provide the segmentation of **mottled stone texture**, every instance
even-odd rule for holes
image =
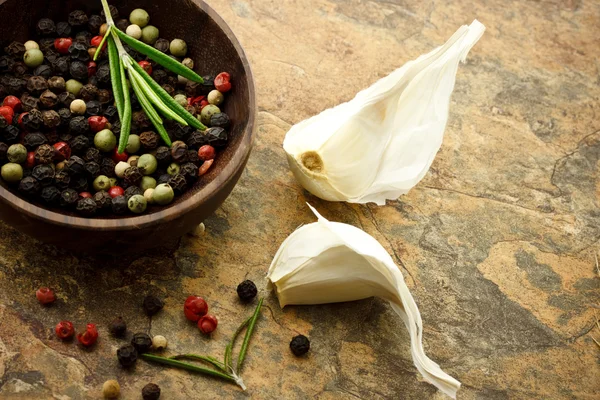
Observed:
[[[41,245],[4,226],[0,227],[0,399],[97,399],[104,380],[119,379],[125,399],[139,399],[141,387],[152,380],[162,386],[165,399],[233,398],[282,399],[440,399],[444,397],[418,375],[409,354],[409,338],[400,320],[383,301],[373,299],[347,304],[280,309],[275,298],[266,291],[265,273],[278,246],[298,225],[315,220],[304,203],[310,202],[329,219],[357,225],[378,239],[394,255],[423,314],[426,353],[463,384],[460,399],[597,399],[600,392],[600,351],[590,337],[600,338],[600,329],[594,328],[594,308],[600,308],[600,280],[593,267],[600,234],[598,162],[600,158],[599,81],[600,5],[599,1],[539,1],[295,0],[210,0],[240,38],[253,65],[258,92],[259,120],[255,149],[240,183],[220,210],[206,222],[207,232],[203,237],[186,236],[175,248],[158,250],[143,257],[124,256],[118,260],[81,257]],[[489,28],[459,70],[444,144],[428,175],[412,192],[384,207],[328,203],[310,196],[298,186],[288,169],[281,144],[289,125],[337,104],[404,63],[444,42],[460,26],[478,18]],[[170,341],[169,351],[221,355],[230,334],[253,308],[238,303],[234,287],[245,278],[253,279],[267,298],[243,373],[248,392],[219,381],[140,362],[133,371],[121,370],[114,355],[121,342],[108,336],[107,323],[122,314],[132,330],[165,335]],[[205,295],[221,324],[211,339],[202,336],[182,315],[182,303],[188,294]],[[99,324],[101,339],[92,351],[57,341],[51,329],[60,319],[71,319],[80,330],[87,321]],[[141,311],[141,295],[152,292],[166,298],[166,309],[150,320]],[[308,357],[296,360],[287,348],[290,338],[299,332],[311,336],[313,347]],[[61,299],[50,308],[38,306],[33,293],[41,285],[53,286]]]

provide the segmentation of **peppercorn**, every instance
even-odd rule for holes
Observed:
[[[98,92],[98,88],[97,87],[90,84],[85,84],[81,89],[79,93],[79,96],[86,102],[93,100],[96,98]]]
[[[71,26],[77,29],[78,28],[83,28],[88,22],[88,18],[85,12],[81,10],[76,10],[72,12],[71,12],[68,17],[68,21]]]
[[[90,162],[86,162],[85,167],[87,173],[89,177],[94,178],[96,178],[100,173],[100,165],[96,162],[92,161]]]
[[[72,31],[72,29],[70,25],[66,22],[62,21],[63,22],[58,22],[56,25],[56,32],[57,36],[62,37],[67,37],[71,35]]]
[[[0,170],[0,174],[3,180],[10,184],[11,183],[16,183],[20,181],[23,177],[23,170],[22,166],[16,163],[9,162],[9,163],[3,165]]]
[[[81,31],[76,34],[75,38],[75,42],[77,42],[86,45],[84,46],[89,46],[92,38],[92,34],[88,31]]]
[[[103,18],[99,15],[91,15],[88,20],[88,27],[93,34],[95,34],[99,32],[100,28],[103,24],[104,23]]]
[[[207,173],[207,172],[213,164],[214,162],[214,158],[213,160],[209,160],[205,162],[201,165],[199,169],[198,176],[202,176]]]
[[[228,115],[225,113],[221,112],[219,113],[213,114],[210,119],[210,123],[208,124],[212,127],[214,127],[227,128],[230,124],[230,119]]]
[[[84,80],[88,78],[88,73],[87,66],[84,62],[78,61],[72,61],[70,67],[69,71],[72,77],[80,81]]]
[[[4,116],[0,115],[0,129],[5,129],[8,125],[6,118]]]
[[[119,11],[117,7],[113,5],[109,5],[109,10],[110,14],[114,20],[117,20],[119,17]],[[107,17],[106,16],[103,9],[101,12],[101,16],[103,17]],[[126,19],[125,21],[127,21]]]
[[[115,162],[110,158],[104,157],[100,163],[101,168],[100,171],[103,175],[105,175],[109,177],[114,177],[115,175]]]
[[[8,93],[14,95],[20,95],[26,88],[27,82],[25,79],[10,77],[5,81],[5,87]]]
[[[34,71],[34,75],[37,76],[43,77],[45,79],[49,79],[53,74],[53,69],[49,65],[43,64],[44,65],[39,65]]]
[[[156,179],[150,176],[144,176],[141,181],[140,186],[141,190],[145,195],[145,191],[150,188],[154,189],[156,187],[157,183],[156,184]]]
[[[21,97],[21,101],[23,109],[25,112],[29,112],[34,109],[39,109],[40,107],[40,100],[37,98],[33,97],[26,92]]]
[[[99,83],[106,85],[110,83],[110,68],[108,64],[102,64],[98,66],[96,74],[96,78],[97,78]]]
[[[138,352],[134,346],[130,345],[125,345],[117,350],[117,356],[120,364],[124,367],[129,367],[135,364],[137,360],[138,356]]]
[[[81,154],[86,151],[87,148],[89,147],[90,143],[89,139],[84,135],[79,135],[75,137],[69,142],[69,144],[71,149],[74,154]]]
[[[141,180],[143,176],[143,175],[138,167],[131,166],[125,170],[123,178],[124,178],[125,182],[126,182],[131,185],[137,185]]]
[[[113,198],[121,196],[124,196],[124,190],[121,186],[116,186],[117,182],[115,178],[110,178],[111,182],[111,185],[115,185],[108,190],[109,195]]]
[[[103,105],[107,105],[113,101],[112,93],[109,90],[105,89],[102,89],[98,90],[97,98],[98,102]]]
[[[69,187],[71,179],[70,175],[65,171],[63,170],[64,171],[60,171],[55,174],[55,183],[58,189],[62,190],[66,190]]]
[[[147,202],[145,198],[142,194],[137,194],[130,197],[129,196],[128,203],[128,207],[130,211],[136,214],[140,214],[144,212],[145,211],[147,206]],[[126,192],[131,188],[131,187],[126,190]],[[139,188],[132,186],[133,187],[139,189]]]
[[[71,155],[71,150],[69,145],[65,142],[57,142],[53,145],[54,153],[54,159],[57,160],[62,161],[69,158]]]
[[[70,70],[70,66],[71,62],[69,57],[65,56],[64,57],[60,57],[55,60],[55,61],[51,63],[51,65],[54,70],[55,74],[59,75],[64,76],[68,74]]]
[[[115,24],[116,24],[117,28],[122,31],[125,32],[127,27],[131,24],[130,23],[127,19],[120,19],[118,20],[117,20]]]
[[[6,160],[7,158],[8,145],[4,143],[0,142],[0,160]]]
[[[107,191],[103,190],[94,194],[93,198],[96,203],[97,209],[99,211],[105,211],[110,210],[112,203],[112,198],[108,193]]]
[[[152,73],[152,77],[157,83],[161,84],[165,82],[168,75],[166,71],[161,69],[155,69]]]
[[[32,61],[33,60],[29,59],[27,64],[23,62],[15,62],[12,68],[13,73],[18,76],[22,76],[26,74],[28,71],[28,67],[30,64],[33,68]],[[27,51],[24,57],[31,57],[31,53],[28,55]],[[34,70],[34,75],[38,75],[40,74],[35,73],[37,70],[37,68]]]
[[[43,144],[47,143],[47,139],[42,133],[36,132],[34,133],[29,133],[24,136],[23,140],[23,144],[29,151],[33,151],[39,146]]]
[[[214,88],[215,90],[214,81],[214,77],[210,75],[206,75],[202,77],[204,82],[200,85],[198,93],[200,95],[208,95]]]
[[[48,89],[48,85],[47,80],[40,76],[31,76],[27,81],[27,90],[28,90],[33,93],[39,94],[47,90]]]
[[[20,164],[25,162],[27,158],[27,149],[21,144],[13,144],[8,148],[7,153],[8,160],[11,162]]]
[[[158,144],[160,139],[159,135],[152,131],[147,131],[140,134],[140,141],[141,145],[145,148],[149,150],[155,149],[156,148]]]
[[[75,331],[73,325],[70,321],[60,321],[55,327],[55,332],[58,337],[62,340],[69,340],[73,338]]]
[[[36,163],[41,164],[51,164],[55,157],[55,151],[54,147],[48,144],[43,144],[38,147],[35,151],[35,159]]]
[[[157,335],[152,338],[152,348],[156,351],[161,351],[165,349],[167,347],[168,343],[167,339],[163,336],[161,335]]]
[[[42,112],[43,125],[47,128],[49,129],[53,129],[58,127],[61,123],[61,118],[59,114],[55,111],[53,110],[47,110]]]
[[[87,347],[91,346],[97,342],[98,336],[98,332],[96,328],[95,324],[86,324],[86,330],[82,333],[77,334],[77,339],[83,346]]]
[[[26,168],[31,169],[35,166],[35,152],[29,152],[28,151],[26,160],[25,165]],[[30,174],[29,172],[28,177]]]
[[[158,50],[164,53],[165,53],[169,50],[170,44],[170,43],[167,39],[161,38],[158,38],[154,44],[154,47]]]
[[[180,168],[179,164],[175,163],[171,163],[167,168],[166,173],[172,176],[177,174],[180,172]]]
[[[143,193],[140,187],[131,185],[133,186],[126,187],[128,188],[124,191],[124,195],[128,201],[134,196],[139,195],[143,195]]]
[[[198,176],[198,167],[193,163],[189,163],[189,162],[182,165],[181,164],[180,170],[180,174],[184,176],[186,180],[187,184],[191,186],[197,180]]]
[[[122,317],[118,317],[117,319],[113,320],[109,327],[109,330],[112,335],[118,338],[120,338],[124,337],[127,329],[127,326],[125,322]]]
[[[295,356],[301,356],[305,354],[309,351],[310,347],[310,341],[306,336],[302,335],[297,335],[291,340],[290,344],[290,348],[292,352]]]
[[[184,142],[180,141],[176,141],[172,143],[171,150],[171,156],[174,162],[181,163],[186,161],[187,159],[187,150],[188,150],[187,146]]]
[[[170,185],[165,183],[162,183],[157,185],[153,192],[152,197],[153,203],[160,205],[166,205],[172,202],[174,197],[174,193],[173,189]]]
[[[50,130],[52,131],[47,131],[45,134],[46,137],[48,142],[51,143],[56,142],[59,140],[59,136],[56,130]]]
[[[167,174],[161,174],[163,175],[159,175],[159,177],[157,181],[157,185],[163,184],[167,184],[171,177],[171,175]]]
[[[68,173],[73,175],[76,176],[80,176],[85,174],[85,162],[79,157],[74,155],[72,156],[71,156],[67,162],[66,169]],[[72,144],[71,147],[73,148]]]
[[[11,70],[12,66],[15,61],[10,57],[6,55],[2,56],[0,56],[0,73],[5,73]]]
[[[55,293],[54,292],[51,288],[45,287],[40,287],[36,292],[36,297],[39,303],[43,305],[47,305],[53,303],[56,299]]]
[[[94,199],[87,197],[85,197],[78,200],[76,207],[76,211],[82,215],[87,217],[92,216],[96,213],[97,209],[97,207],[96,203]]]
[[[83,192],[88,191],[89,185],[88,180],[86,176],[75,176],[71,181],[71,187],[79,193]]]
[[[215,89],[216,90],[213,90],[208,94],[207,99],[210,104],[218,106],[222,104],[224,100],[224,96],[222,93]]]
[[[216,154],[214,147],[210,145],[203,145],[198,151],[198,156],[200,160],[205,161],[211,160],[215,158],[215,154]]]
[[[202,146],[208,143],[208,137],[201,131],[197,130],[197,131],[192,132],[186,142],[189,148],[194,149],[198,149]]]
[[[48,109],[54,108],[57,105],[58,101],[56,94],[49,90],[46,90],[41,94],[40,98],[40,102],[42,106]]]
[[[258,292],[256,285],[251,280],[246,280],[238,285],[237,289],[237,293],[239,297],[242,302],[248,302],[255,298]]]
[[[94,179],[93,183],[93,187],[95,191],[109,190],[110,188],[110,181],[108,177],[104,175],[99,175]]]
[[[95,75],[97,71],[97,66],[96,62],[92,61],[88,61],[86,65],[87,67],[88,73],[88,77],[93,79],[93,75]],[[92,48],[88,49],[88,51],[90,58],[93,58],[95,54],[96,50],[96,48]]]
[[[217,318],[214,315],[208,314],[199,319],[197,325],[201,332],[205,334],[209,334],[213,332],[217,328],[218,322]]]
[[[152,341],[149,335],[148,335],[144,333],[135,333],[131,341],[132,346],[140,353],[145,353],[149,351],[152,345]]]
[[[113,213],[118,214],[124,214],[128,209],[127,198],[124,196],[116,196],[118,197],[113,197],[112,202],[112,209]]]
[[[149,295],[144,298],[143,303],[143,309],[147,316],[152,316],[159,312],[164,306],[164,302],[156,296],[152,295]]]
[[[45,36],[49,36],[53,35],[56,31],[56,27],[54,22],[51,19],[45,18],[39,20],[36,26],[36,32],[40,35]]]
[[[42,189],[41,193],[41,197],[44,202],[51,205],[55,205],[57,204],[60,197],[60,191],[57,187],[53,186],[47,186]]]
[[[166,84],[164,84],[160,86],[171,96],[173,96],[175,92],[175,90],[172,85]]]
[[[20,129],[13,125],[10,125],[5,128],[3,136],[5,141],[9,143],[11,143],[17,140],[20,135]]]
[[[199,322],[200,318],[208,313],[208,305],[205,300],[201,297],[197,296],[189,296],[186,300],[184,304],[184,313],[187,319],[194,322]]]
[[[180,195],[184,193],[188,186],[188,184],[185,176],[179,173],[174,175],[173,175],[169,181],[168,182],[169,186],[171,186],[174,191],[176,195]]]
[[[159,386],[153,383],[148,383],[150,384],[145,385],[142,390],[142,396],[143,400],[157,400],[159,399],[161,394],[161,390]]]
[[[38,193],[40,186],[39,182],[33,177],[29,176],[24,178],[19,182],[18,191],[28,196],[32,196]]]
[[[72,102],[77,98],[74,97],[76,96],[71,93],[67,91],[66,91],[59,94],[58,97],[59,102],[70,111],[70,106]]]
[[[10,45],[5,48],[5,52],[9,55],[17,58],[21,58],[24,54],[26,50],[24,44],[19,42],[14,41],[10,43]]]
[[[104,398],[109,399],[115,399],[119,397],[120,393],[120,387],[119,383],[115,380],[109,380],[103,383],[102,392]]]
[[[210,144],[215,147],[222,147],[226,145],[228,140],[227,130],[226,132],[225,129],[218,127],[212,127],[204,131],[207,137]]]
[[[105,108],[103,115],[107,118],[108,121],[113,122],[118,118],[118,111],[116,107],[112,105],[110,105]]]
[[[83,116],[80,116],[72,118],[69,124],[69,131],[73,134],[86,134],[89,130],[89,124],[87,118]]]
[[[86,115],[91,116],[98,116],[102,114],[102,104],[98,101],[93,100],[86,103]]]

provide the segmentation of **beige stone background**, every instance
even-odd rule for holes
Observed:
[[[204,237],[185,236],[176,248],[118,260],[81,257],[36,242],[0,225],[0,399],[94,399],[106,379],[119,379],[124,399],[139,399],[142,386],[151,380],[163,387],[163,399],[440,399],[445,398],[419,376],[410,357],[408,335],[400,320],[385,303],[376,298],[348,304],[280,309],[274,297],[266,291],[265,273],[278,246],[298,225],[315,220],[304,203],[308,201],[329,219],[359,226],[379,240],[399,264],[423,315],[426,354],[463,383],[458,399],[600,399],[600,349],[590,337],[600,338],[600,329],[594,328],[595,313],[600,313],[600,279],[593,264],[600,234],[598,162],[600,158],[599,84],[600,2],[581,0],[458,1],[408,0],[208,0],[233,28],[246,50],[255,73],[259,109],[256,145],[247,168],[233,194],[207,223]],[[476,18],[488,29],[459,70],[444,144],[426,178],[406,196],[383,207],[322,202],[302,190],[289,172],[281,145],[289,126],[338,103],[410,60],[442,43],[460,26]],[[114,352],[122,343],[108,336],[107,325],[116,315],[124,315],[132,330],[168,336],[172,353],[195,352],[221,356],[229,335],[253,308],[237,303],[234,287],[246,277],[255,280],[267,298],[243,373],[249,391],[208,378],[140,362],[132,372],[119,368]],[[180,309],[187,294],[205,295],[221,322],[211,340],[202,336],[184,318]],[[55,339],[51,327],[65,317],[79,325],[96,321],[102,338],[90,352]],[[141,313],[140,296],[152,292],[166,298],[166,309],[150,320]],[[287,348],[290,338],[299,332],[310,336],[313,345],[309,357],[296,360]],[[55,287],[61,299],[52,307],[43,310],[32,295],[41,284]]]

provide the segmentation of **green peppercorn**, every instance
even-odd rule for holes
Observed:
[[[7,163],[1,167],[1,173],[2,179],[8,183],[16,183],[20,181],[23,177],[23,170],[22,166],[16,163]]]
[[[173,201],[174,196],[174,192],[170,185],[166,184],[157,185],[153,192],[152,196],[154,203],[161,205],[166,205]]]
[[[170,50],[171,54],[177,57],[184,57],[187,53],[187,45],[185,41],[181,39],[174,39],[170,44]]]
[[[141,38],[142,42],[143,42],[150,45],[154,45],[154,43],[158,40],[159,36],[159,31],[156,27],[152,25],[147,25],[149,26],[145,26],[142,30]]]
[[[156,179],[150,176],[144,176],[141,181],[140,186],[143,191],[147,190],[148,189],[153,189],[155,188],[157,184]]]
[[[140,142],[140,138],[138,135],[132,134],[128,137],[128,142],[125,149],[128,154],[134,154],[138,152],[140,148],[141,143]]]
[[[13,163],[21,164],[25,162],[27,158],[27,150],[24,145],[20,144],[13,144],[8,148],[7,153],[7,157],[10,162]]]
[[[215,105],[211,104],[209,104],[202,109],[201,114],[201,122],[206,125],[210,125],[210,120],[212,116],[213,115],[221,112],[219,108]]]
[[[142,35],[142,31],[140,27],[138,25],[132,24],[126,28],[126,33],[127,35],[132,37],[135,39],[140,39]]]
[[[32,40],[30,40],[24,43],[24,44],[26,51],[33,49],[39,49],[39,44],[36,42]]]
[[[175,163],[171,163],[167,168],[167,173],[170,175],[175,175],[179,173],[180,172],[180,168],[179,164]]]
[[[135,155],[128,157],[127,163],[131,166],[137,166],[140,156]]]
[[[124,177],[125,171],[126,170],[132,166],[128,163],[123,161],[120,161],[115,167],[115,173],[117,177],[122,178]]]
[[[128,209],[134,213],[139,214],[143,213],[146,209],[147,205],[147,202],[144,196],[139,194],[137,195],[132,195],[128,201]]]
[[[217,90],[213,90],[208,94],[207,99],[210,104],[218,106],[223,103],[224,99],[224,94]]]
[[[100,175],[94,179],[93,183],[93,187],[95,191],[107,191],[110,189],[111,185],[110,179],[106,176],[104,175]]]
[[[43,62],[44,60],[44,56],[41,50],[33,48],[26,51],[23,57],[23,61],[28,67],[33,68],[40,66]]]
[[[148,204],[153,204],[154,202],[153,198],[154,188],[149,188],[145,190],[143,195],[146,200]]]
[[[183,65],[191,69],[195,68],[194,67],[194,63],[193,59],[189,58],[185,58],[182,62]]]
[[[110,185],[111,189],[112,187],[117,186],[118,182],[118,180],[116,178],[112,177],[110,179],[109,177]]]
[[[187,106],[187,98],[186,96],[182,94],[179,94],[174,97],[174,100],[178,103],[183,107]]]
[[[117,141],[115,136],[112,131],[108,129],[104,129],[96,133],[94,140],[94,144],[97,149],[104,152],[109,152],[113,150],[116,146]]]
[[[129,20],[131,23],[137,25],[142,28],[146,26],[149,22],[150,18],[149,13],[144,10],[139,8],[133,10],[130,15]]]
[[[151,154],[144,154],[139,158],[137,162],[137,166],[144,175],[151,175],[156,171],[157,167],[157,161],[155,157]]]
[[[76,80],[72,79],[71,79],[67,81],[65,86],[67,91],[75,96],[77,96],[84,85],[80,82]]]

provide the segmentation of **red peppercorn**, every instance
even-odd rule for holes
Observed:
[[[18,123],[19,127],[23,130],[25,130],[24,123],[23,125],[23,120],[24,116],[28,114],[28,112],[24,112],[19,115],[17,123]]]
[[[62,161],[67,159],[70,158],[71,154],[71,150],[69,144],[65,142],[58,142],[53,145],[53,146],[56,151],[55,154],[55,159],[59,161]]]
[[[214,159],[206,161],[200,166],[198,176],[201,176],[207,173],[207,172],[212,165],[214,161]]]
[[[0,114],[8,123],[9,124],[13,121],[14,113],[14,109],[9,106],[3,106],[1,107],[0,108]]]
[[[55,49],[61,54],[68,54],[69,47],[72,45],[73,41],[71,38],[59,38],[55,40],[54,45]]]
[[[92,345],[97,342],[98,336],[98,332],[95,324],[87,324],[85,332],[77,334],[77,338],[78,340],[82,345],[87,347]]]
[[[30,169],[34,167],[36,163],[35,157],[35,153],[33,150],[32,152],[28,152],[27,155],[25,166]]]
[[[139,61],[138,63],[150,76],[152,73],[152,66],[150,62],[143,60],[141,61]]]
[[[107,118],[103,116],[93,116],[89,118],[88,119],[88,123],[93,132],[99,132],[105,129],[106,129],[108,122]]]
[[[197,96],[199,97],[192,98],[188,98],[188,104],[194,106],[198,105],[199,104],[204,100],[206,99],[206,96]]]
[[[118,153],[118,149],[116,148],[115,148],[112,155],[112,158],[115,163],[121,162],[121,161],[125,162],[128,160],[129,156],[125,151],[122,153]]]
[[[64,320],[66,321],[61,321],[56,325],[55,330],[57,336],[62,340],[67,340],[71,339],[74,335],[75,331],[74,330],[73,324],[69,321]]]
[[[80,194],[79,192],[79,197],[82,198],[91,198],[93,197],[91,193],[89,192],[81,192]]]
[[[208,311],[208,305],[205,300],[201,297],[197,296],[189,296],[186,300],[184,306],[184,313],[187,319],[191,321],[196,322],[200,320],[200,318],[206,315]]]
[[[209,334],[213,332],[217,328],[218,322],[217,318],[213,315],[208,314],[200,318],[197,325],[201,332],[205,334]]]
[[[18,112],[22,109],[22,104],[20,100],[16,96],[8,95],[4,100],[2,104],[2,106],[6,106],[12,108],[14,112]]]
[[[203,99],[200,103],[199,108],[201,112],[203,108],[210,104],[207,99]]]
[[[96,74],[97,70],[97,64],[93,61],[89,61],[87,65],[88,77],[90,77]]]
[[[40,287],[36,292],[36,297],[39,302],[44,305],[52,303],[56,300],[55,294],[54,294],[53,290],[47,287]]]
[[[209,145],[202,145],[198,151],[198,156],[200,160],[204,161],[213,160],[215,157],[215,150],[213,146]]]
[[[230,90],[232,86],[230,80],[231,79],[230,74],[226,72],[222,72],[215,77],[214,82],[215,88],[222,93],[228,92]]]
[[[90,42],[92,47],[96,47],[97,48],[100,44],[102,42],[103,36],[96,36],[92,38]]]
[[[113,186],[108,190],[108,194],[113,198],[121,196],[125,195],[124,194],[124,190],[122,187],[118,186]]]

